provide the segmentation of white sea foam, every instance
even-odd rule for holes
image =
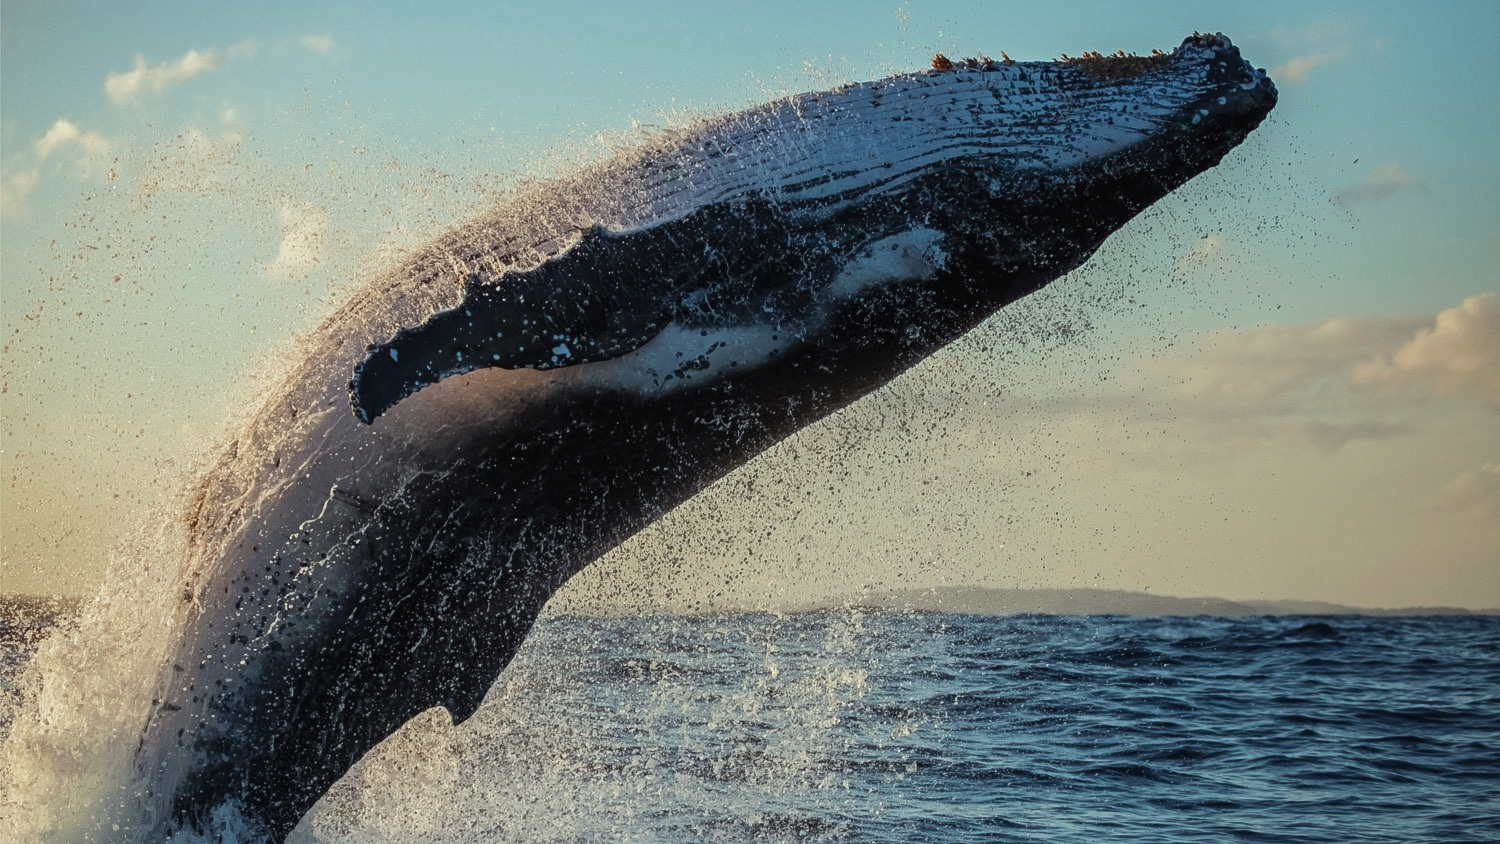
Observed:
[[[32,658],[24,684],[31,694],[0,751],[0,841],[73,844],[129,841],[137,807],[133,760],[167,647],[178,637],[187,607],[179,591],[162,587],[183,581],[184,539],[182,521],[168,517],[142,520],[146,526],[115,552],[103,590],[84,610],[75,628],[55,631]],[[180,501],[156,507],[158,517],[181,511]]]

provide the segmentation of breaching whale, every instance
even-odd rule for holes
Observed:
[[[551,595],[574,573],[710,483],[787,436],[886,383],[1003,307],[1083,263],[1121,224],[1224,157],[1276,104],[1276,87],[1222,35],[1193,35],[1171,54],[1098,56],[1033,63],[935,58],[932,69],[783,99],[671,133],[527,193],[455,230],[362,290],[326,322],[203,478],[192,507],[182,637],[165,662],[136,756],[136,817],[120,819],[142,841],[186,834],[281,842],[312,804],[363,754],[419,712],[441,705],[459,722],[471,716]]]

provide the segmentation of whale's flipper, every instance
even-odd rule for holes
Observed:
[[[368,424],[408,396],[443,379],[486,367],[546,370],[613,359],[642,347],[673,321],[690,327],[705,319],[714,324],[743,322],[766,310],[767,303],[806,294],[784,288],[800,279],[831,273],[834,265],[825,254],[835,239],[819,232],[820,249],[808,249],[803,234],[769,211],[764,200],[752,199],[699,210],[679,219],[628,232],[614,232],[597,225],[587,230],[576,244],[532,269],[506,272],[494,281],[470,275],[461,304],[415,327],[402,329],[388,342],[370,347],[349,384],[350,402],[357,418]]]
[[[435,314],[422,325],[399,331],[389,342],[371,347],[350,382],[351,403],[357,416],[367,424],[406,397],[445,378],[484,367],[549,369],[610,359],[638,348],[658,334],[671,318],[674,291],[703,285],[700,268],[682,263],[672,249],[625,249],[622,237],[595,225],[569,250],[529,270],[507,272],[492,281],[471,275],[465,282],[464,300],[456,308]]]

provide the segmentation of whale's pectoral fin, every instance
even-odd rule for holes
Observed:
[[[632,241],[595,226],[570,250],[526,271],[508,272],[493,281],[470,275],[462,304],[451,310],[437,313],[420,326],[400,330],[389,342],[371,347],[357,367],[349,387],[354,414],[367,424],[411,394],[442,379],[486,367],[548,369],[605,360],[633,351],[658,334],[671,319],[679,289],[702,283],[703,268],[684,266],[677,248],[643,248],[639,235]]]

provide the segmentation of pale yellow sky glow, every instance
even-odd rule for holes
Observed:
[[[1486,26],[1429,26],[1410,11],[1349,5],[1346,18],[1271,19],[1245,8],[1214,24],[1282,82],[1282,104],[1246,146],[1111,240],[1088,267],[1012,310],[870,399],[779,447],[583,574],[564,600],[607,601],[616,592],[674,607],[833,597],[858,589],[958,585],[1119,588],[1185,596],[1321,600],[1364,606],[1500,606],[1500,170],[1491,151],[1500,123],[1494,95],[1458,78],[1490,78],[1482,50],[1450,43]],[[402,253],[478,213],[514,180],[599,155],[639,128],[800,90],[922,66],[934,51],[1043,59],[1064,51],[1169,48],[1202,23],[1155,11],[1077,27],[1093,15],[1005,16],[982,5],[933,8],[913,3],[905,14],[774,26],[749,13],[720,22],[579,31],[547,17],[451,27],[401,16],[279,15],[274,25],[225,9],[154,31],[102,6],[88,32],[72,30],[49,9],[4,7],[0,188],[3,217],[3,390],[0,394],[0,591],[91,594],[128,536],[177,517],[172,501],[264,379],[337,304]],[[1430,54],[1438,43],[1456,66],[1411,66],[1402,56]],[[1371,132],[1371,114],[1409,116]]]
[[[1495,463],[1475,460],[1495,448],[1493,384],[1449,381],[1445,373],[1500,350],[1500,331],[1465,332],[1464,350],[1440,355],[1445,365],[1388,390],[1366,383],[1370,366],[1428,342],[1461,314],[1494,310],[1500,303],[1489,294],[1433,317],[1354,319],[1203,335],[1180,351],[1126,362],[1105,383],[1057,382],[1049,374],[978,375],[961,355],[909,375],[877,402],[883,413],[857,408],[822,437],[815,434],[688,507],[714,516],[672,518],[634,554],[617,555],[585,578],[591,594],[605,594],[639,560],[672,561],[654,588],[681,601],[735,600],[763,585],[762,597],[836,597],[854,583],[876,589],[961,583],[1010,588],[1106,588],[1249,600],[1293,597],[1381,607],[1428,605],[1491,607],[1495,561],[1500,559],[1500,474]],[[1023,381],[1047,389],[1001,394],[981,404],[958,396],[976,381],[1000,388]],[[897,432],[871,419],[909,412],[917,432]],[[707,543],[694,541],[728,512],[737,518],[731,535],[711,527]],[[683,547],[712,561],[704,567],[685,563]],[[848,449],[848,431],[872,429]]]

